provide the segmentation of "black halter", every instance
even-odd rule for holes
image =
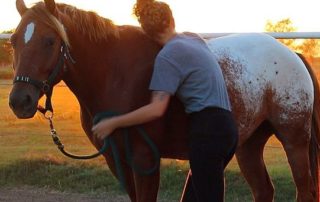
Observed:
[[[64,59],[71,61],[74,65],[75,62],[71,56],[70,53],[68,46],[63,42],[61,46],[60,53],[57,64],[49,76],[47,80],[41,81],[33,79],[27,76],[16,76],[13,81],[13,83],[21,82],[31,84],[33,85],[46,95],[46,99],[45,108],[38,106],[38,110],[44,114],[48,111],[52,112],[53,114],[53,109],[52,105],[51,100],[53,89],[53,85],[55,80],[64,64]]]

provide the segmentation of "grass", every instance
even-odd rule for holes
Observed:
[[[91,194],[126,194],[121,191],[118,183],[111,173],[102,157],[93,160],[85,161],[80,161],[69,159],[63,156],[52,142],[49,132],[49,127],[47,121],[41,115],[36,115],[33,119],[27,120],[18,120],[13,114],[8,106],[8,96],[11,86],[2,84],[10,84],[12,80],[2,80],[0,83],[0,139],[0,186],[5,187],[11,187],[29,185],[42,188],[50,188],[55,190],[62,191]],[[92,153],[96,151],[87,138],[82,130],[80,125],[78,104],[75,98],[66,87],[60,86],[55,88],[53,99],[55,114],[54,120],[56,128],[67,150],[75,153],[84,154]],[[269,171],[276,187],[276,197],[275,201],[293,201],[295,197],[295,189],[285,155],[279,144],[275,139],[271,139],[265,152],[265,157]],[[179,161],[164,159],[161,165],[161,183],[159,195],[160,200],[167,201],[178,201],[180,196],[188,169],[188,163],[184,161]],[[226,195],[226,201],[252,201],[250,190],[240,172],[236,162],[233,158],[226,171],[226,180],[227,184]],[[270,147],[271,144],[276,147]]]

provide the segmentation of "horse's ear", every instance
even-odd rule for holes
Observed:
[[[44,0],[46,7],[48,10],[52,15],[56,15],[56,4],[54,0]]]
[[[22,16],[28,9],[25,4],[24,1],[25,0],[16,0],[16,7],[20,15]]]

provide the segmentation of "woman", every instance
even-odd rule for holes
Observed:
[[[192,174],[192,191],[199,202],[215,201],[219,202],[224,200],[224,170],[234,154],[238,139],[238,135],[236,125],[231,113],[231,108],[224,79],[219,65],[204,41],[198,35],[190,33],[184,33],[178,34],[175,30],[175,24],[171,10],[167,4],[160,2],[151,1],[147,2],[138,2],[135,6],[134,11],[142,27],[146,34],[159,43],[164,46],[157,56],[155,61],[154,70],[149,88],[152,92],[152,97],[150,103],[136,110],[123,115],[108,119],[103,120],[92,128],[93,133],[102,139],[109,135],[117,128],[126,127],[145,123],[163,116],[167,108],[171,96],[176,95],[184,104],[186,113],[190,114],[191,124],[189,137],[190,141],[189,157]]]

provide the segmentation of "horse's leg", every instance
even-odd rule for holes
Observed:
[[[266,168],[263,158],[263,150],[265,145],[272,133],[270,125],[266,122],[264,122],[251,136],[250,138],[237,148],[236,155],[239,166],[246,180],[251,188],[252,193],[254,197],[255,202],[269,202],[273,201],[274,193],[274,189]]]
[[[135,185],[134,180],[135,180],[133,175],[132,170],[126,163],[122,163],[121,165],[122,167],[125,180],[125,189],[128,194],[131,201],[132,202],[138,202],[135,189]],[[117,179],[117,173],[114,163],[113,159],[111,159],[108,155],[107,157],[105,156],[106,161],[110,170]]]
[[[128,167],[126,163],[124,163],[122,164],[123,168],[123,171],[125,175],[126,183],[126,190],[132,202],[135,202],[136,200],[136,195],[134,187],[134,180],[131,168]],[[89,113],[83,108],[81,108],[81,112],[80,116],[81,120],[81,124],[83,129],[89,138],[93,136],[91,129],[92,125],[92,121],[90,118]],[[104,156],[107,163],[110,169],[114,176],[116,176],[116,171],[115,166],[112,159],[108,156]],[[91,141],[94,145],[94,141],[92,140]]]
[[[306,132],[305,128],[305,124],[308,125],[303,119],[300,123],[294,124],[290,127],[286,126],[280,127],[276,127],[277,131],[276,135],[282,144],[285,150],[297,189],[297,201],[302,202],[312,202],[317,200],[315,196],[316,196],[316,192],[315,188],[311,174],[309,158],[309,145],[311,136],[309,132]],[[300,127],[291,127],[293,126],[302,126]]]
[[[139,202],[156,202],[157,198],[160,180],[160,171],[158,167],[152,174],[148,174],[148,175],[138,173],[133,171],[135,185],[136,201]],[[139,163],[137,165],[141,166],[141,169],[146,169],[150,168],[154,166],[155,160],[149,152],[142,154],[137,154],[140,152],[136,152],[138,153],[135,153],[136,159],[134,156],[134,162],[135,162]]]
[[[157,201],[157,197],[159,186],[160,176],[160,172],[158,169],[157,171],[152,174],[153,175],[144,176],[140,174],[136,173],[134,174],[135,186],[135,190],[136,194],[137,202],[155,202]]]
[[[135,138],[130,139],[132,146],[133,144],[132,157],[132,162],[137,166],[135,167],[136,171],[132,169],[133,174],[136,197],[136,202],[157,202],[157,196],[159,187],[160,179],[160,171],[159,167],[155,168],[155,165],[160,165],[160,159],[155,159],[156,157],[148,144],[139,136],[134,136]],[[150,174],[142,173],[154,168],[156,169]]]

